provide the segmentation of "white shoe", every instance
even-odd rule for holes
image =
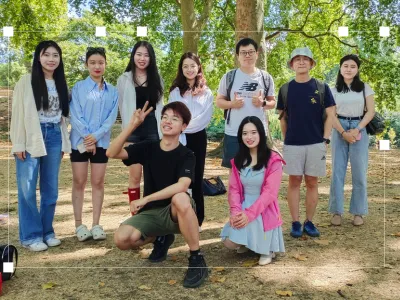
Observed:
[[[242,245],[238,248],[236,249],[238,250],[236,250],[238,254],[240,254],[248,252],[249,250],[248,248]]]
[[[199,227],[199,233],[203,232],[202,231],[202,229],[200,225]]]
[[[87,240],[91,238],[92,238],[92,234],[88,229],[86,225],[82,224],[80,226],[76,228],[75,232],[78,239],[78,241],[80,241],[82,242]]]
[[[23,245],[23,247],[35,252],[44,251],[48,249],[48,247],[45,243],[41,242],[37,242],[29,245]]]
[[[260,255],[259,263],[257,264],[262,265],[266,265],[271,263],[273,258],[275,258],[275,253],[272,252],[270,255]]]
[[[91,231],[90,231],[92,235],[94,240],[105,240],[106,238],[106,234],[103,229],[102,226],[98,225],[96,225],[92,227]]]
[[[48,245],[46,246],[53,247],[58,246],[62,243],[61,242],[59,239],[55,238],[50,238],[44,242]]]

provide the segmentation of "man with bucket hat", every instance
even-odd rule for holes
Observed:
[[[289,175],[289,182],[287,195],[288,203],[292,219],[292,228],[290,233],[292,237],[301,237],[303,232],[313,237],[317,237],[321,234],[312,222],[318,202],[318,177],[326,176],[326,151],[332,127],[332,122],[335,117],[335,103],[328,85],[310,76],[310,70],[317,65],[310,48],[305,47],[294,49],[286,65],[295,72],[295,79],[284,84],[279,91],[277,107],[284,143],[283,154],[285,162],[284,172]],[[306,190],[306,218],[302,227],[299,213],[300,191],[303,175],[305,180]]]

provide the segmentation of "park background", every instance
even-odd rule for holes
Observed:
[[[322,230],[322,239],[293,240],[288,236],[289,214],[285,200],[287,177],[283,178],[280,196],[287,252],[271,265],[263,268],[253,267],[255,256],[238,256],[222,247],[218,240],[219,231],[228,217],[226,195],[206,198],[206,222],[201,237],[208,264],[213,267],[211,277],[203,287],[196,292],[184,290],[181,286],[186,260],[186,248],[182,239],[178,238],[169,260],[158,269],[143,259],[151,248],[147,247],[140,252],[121,252],[113,246],[112,233],[127,214],[126,195],[121,195],[127,181],[126,169],[118,162],[110,162],[108,169],[102,222],[108,234],[107,240],[100,243],[78,243],[73,235],[72,207],[70,203],[71,171],[68,157],[63,159],[60,183],[60,197],[56,212],[55,229],[64,242],[61,247],[42,253],[30,253],[22,249],[17,278],[4,285],[4,298],[79,299],[95,298],[128,299],[132,297],[163,299],[166,293],[178,299],[219,298],[279,298],[279,291],[291,291],[294,299],[393,299],[400,297],[399,184],[399,149],[381,153],[374,147],[378,139],[390,139],[392,148],[400,147],[400,33],[400,0],[282,0],[224,0],[156,0],[152,1],[134,0],[13,0],[0,2],[0,26],[14,26],[14,37],[0,37],[0,214],[7,215],[10,226],[0,223],[0,240],[18,244],[18,221],[14,162],[9,156],[10,147],[8,133],[13,87],[21,76],[30,71],[34,49],[39,41],[49,38],[57,41],[62,48],[67,80],[69,88],[89,75],[83,66],[87,46],[104,46],[107,51],[106,79],[113,84],[126,68],[133,45],[141,39],[149,40],[155,48],[158,66],[165,83],[165,100],[177,69],[179,58],[184,51],[199,53],[208,85],[215,95],[222,75],[235,67],[234,47],[239,38],[250,36],[261,45],[258,67],[265,69],[273,76],[277,92],[281,85],[294,75],[285,65],[293,48],[307,46],[312,49],[318,65],[310,73],[334,86],[340,57],[353,52],[362,58],[361,78],[373,87],[377,109],[387,119],[387,129],[379,136],[370,138],[371,150],[368,187],[370,210],[366,225],[361,228],[352,227],[349,216],[341,228],[330,227],[327,209],[330,175],[330,155],[328,155],[328,174],[320,183],[321,201],[317,221]],[[220,175],[227,184],[227,172],[221,168],[218,146],[223,134],[224,123],[222,110],[215,108],[212,121],[207,130],[210,140],[210,152],[206,165],[206,176]],[[279,122],[275,113],[269,111],[270,132],[281,147]],[[85,219],[90,221],[90,186],[88,182],[85,205]],[[107,37],[95,37],[95,26],[106,26]],[[136,26],[148,26],[148,37],[137,37]],[[379,37],[379,26],[390,27],[390,37]],[[348,37],[338,36],[338,26],[348,26]],[[347,198],[351,190],[351,181],[348,175],[345,189]],[[120,127],[117,123],[113,131],[114,136],[119,133]]]

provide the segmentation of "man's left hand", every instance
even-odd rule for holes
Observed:
[[[262,94],[262,90],[259,90],[259,94],[257,95],[252,97],[252,104],[256,107],[262,107],[264,102],[263,96]]]

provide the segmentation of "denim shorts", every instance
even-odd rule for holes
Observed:
[[[231,165],[230,160],[234,158],[234,157],[237,153],[239,149],[239,145],[237,137],[224,134],[223,144],[224,142],[223,150],[223,154],[221,166],[228,168],[231,168]]]

